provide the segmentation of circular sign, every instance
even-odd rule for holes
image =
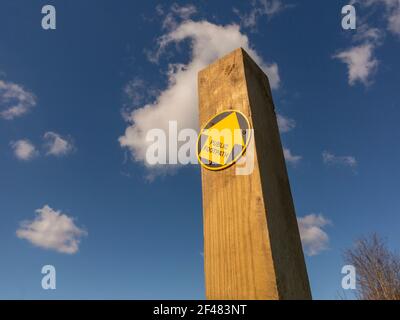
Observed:
[[[233,110],[228,110],[219,113],[210,119],[200,131],[197,142],[197,155],[200,165],[206,169],[215,171],[225,169],[238,161],[245,151],[250,141],[251,133],[250,124],[247,118],[242,112]]]

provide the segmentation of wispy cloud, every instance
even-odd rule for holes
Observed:
[[[159,90],[158,90],[144,81],[145,80],[135,77],[127,83],[123,89],[123,95],[124,101],[122,111],[122,115],[125,120],[129,122],[130,116],[133,110],[139,107],[143,106],[144,103],[153,99],[159,94]]]
[[[123,90],[126,97],[133,105],[140,105],[145,99],[145,92],[146,86],[145,81],[136,77],[128,82],[125,86]]]
[[[30,141],[26,139],[16,141],[10,143],[11,147],[13,150],[14,154],[17,158],[18,159],[24,161],[28,161],[32,159],[38,155],[39,154],[35,147]]]
[[[280,114],[277,114],[277,120],[279,129],[281,133],[286,133],[292,130],[296,127],[296,121],[293,119],[288,118]]]
[[[36,216],[34,220],[30,221],[23,221],[16,233],[19,238],[27,240],[36,246],[46,249],[54,250],[61,253],[72,254],[76,253],[78,251],[81,237],[87,235],[86,231],[76,226],[72,218],[61,212],[53,209],[47,205],[42,208],[36,210]]]
[[[197,9],[194,5],[190,4],[186,5],[180,5],[173,3],[169,8],[165,9],[163,5],[159,4],[156,8],[156,10],[159,16],[164,16],[162,25],[164,29],[172,29],[177,27],[180,21],[189,19],[195,14],[197,13]]]
[[[356,31],[356,32],[353,36],[353,41],[356,42],[360,42],[360,43],[365,41],[368,43],[373,43],[376,45],[380,45],[384,39],[385,37],[385,32],[380,29],[376,27],[371,27],[365,22],[363,23],[358,25]]]
[[[305,253],[309,256],[313,256],[317,255],[328,248],[329,238],[328,234],[322,229],[332,223],[322,215],[311,214],[298,219],[299,230],[302,243]]]
[[[284,148],[283,150],[285,159],[289,164],[293,165],[297,165],[298,163],[302,158],[302,156],[292,154],[291,150],[287,148]]]
[[[364,7],[381,6],[384,8],[385,12],[384,16],[385,16],[387,24],[387,30],[396,36],[400,36],[400,1],[398,0],[353,0],[352,3],[358,3]]]
[[[328,151],[324,151],[322,154],[323,161],[325,164],[332,165],[339,165],[346,166],[354,168],[358,165],[356,158],[353,156],[338,156]]]
[[[59,157],[64,156],[70,153],[74,150],[74,146],[72,140],[68,137],[64,137],[54,132],[46,132],[44,135],[44,147],[46,151],[46,155],[50,155],[57,156]]]
[[[250,2],[251,8],[249,12],[243,13],[235,7],[233,10],[239,17],[241,22],[241,25],[246,28],[252,28],[256,27],[258,21],[261,17],[266,16],[270,18],[274,16],[284,10],[288,6],[284,4],[282,0],[253,0]]]
[[[24,89],[21,85],[6,81],[0,80],[0,117],[7,120],[11,120],[15,118],[19,117],[27,113],[32,108],[36,105],[36,98],[34,94]]]
[[[167,88],[159,93],[153,102],[145,105],[135,110],[128,116],[129,124],[124,135],[119,138],[120,145],[130,150],[135,161],[141,162],[149,168],[156,169],[145,161],[146,150],[150,143],[146,139],[146,135],[149,130],[155,128],[168,132],[168,121],[178,121],[178,130],[186,128],[198,129],[197,73],[212,62],[239,47],[243,47],[255,60],[269,76],[272,88],[278,88],[280,80],[277,63],[265,63],[256,51],[251,47],[247,36],[241,33],[239,25],[218,25],[205,21],[199,21],[185,20],[159,38],[156,58],[165,51],[170,44],[180,43],[188,39],[191,43],[191,50],[188,64],[173,64],[169,66]]]

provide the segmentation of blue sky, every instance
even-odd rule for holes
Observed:
[[[106,1],[40,1],[4,0],[0,7],[0,298],[34,299],[87,298],[136,299],[204,299],[201,186],[199,165],[191,165],[174,169],[148,168],[141,159],[140,136],[126,133],[129,127],[147,128],[161,125],[165,118],[158,119],[153,112],[157,106],[166,111],[189,105],[179,116],[183,127],[197,122],[195,92],[184,95],[179,84],[182,71],[171,71],[178,78],[176,86],[168,77],[168,64],[185,64],[194,75],[196,62],[207,62],[237,44],[247,46],[275,81],[273,93],[277,109],[282,118],[281,128],[297,215],[303,223],[309,254],[306,259],[313,295],[317,299],[336,299],[341,288],[342,250],[349,247],[356,238],[375,231],[386,237],[391,248],[399,250],[400,201],[398,195],[400,175],[398,168],[400,160],[399,140],[400,22],[395,1],[372,0],[354,4],[357,10],[357,30],[343,30],[341,26],[341,9],[349,1],[255,1],[251,3],[198,1],[194,6],[189,2],[158,2]],[[66,243],[60,238],[50,240],[40,238],[40,216],[50,218],[67,233],[55,234],[73,241]],[[41,267],[47,264],[55,265],[57,272],[57,289],[46,291],[41,288]],[[57,30],[43,30],[41,9],[44,4],[54,4],[57,14]],[[174,94],[174,103],[160,99],[169,88]],[[35,233],[20,224],[24,221],[38,226]],[[192,48],[206,40],[211,44],[204,50]],[[140,119],[133,110],[141,110],[144,105],[150,106]],[[163,47],[158,39],[163,36],[169,43]],[[179,30],[186,35],[177,40]],[[225,40],[230,34],[235,40]]]

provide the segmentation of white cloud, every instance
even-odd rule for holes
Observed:
[[[20,140],[13,142],[10,143],[16,157],[20,160],[26,161],[30,160],[39,154],[35,147],[29,140],[23,139],[24,140]]]
[[[277,114],[277,120],[279,129],[281,133],[285,133],[290,131],[294,129],[296,127],[296,123],[295,120],[291,119],[281,115],[282,114]]]
[[[25,221],[21,223],[20,227],[16,232],[17,236],[22,239],[26,239],[34,245],[45,249],[49,249],[68,254],[74,254],[79,250],[80,237],[87,235],[87,232],[77,227],[72,219],[59,211],[54,210],[47,205],[42,208],[36,210],[37,215],[33,221]]]
[[[323,161],[325,164],[340,165],[351,167],[353,168],[357,166],[357,162],[354,156],[337,156],[325,150],[322,154]]]
[[[253,28],[257,25],[258,19],[264,16],[271,17],[275,15],[283,10],[287,7],[281,0],[251,0],[251,10],[247,13],[242,14],[236,7],[233,11],[238,15],[241,21],[241,26],[249,28]]]
[[[185,40],[190,40],[191,46],[190,58],[188,64],[174,64],[169,67],[167,88],[158,95],[153,103],[147,104],[131,113],[129,119],[130,124],[126,129],[125,134],[119,138],[120,145],[130,150],[135,161],[139,161],[150,167],[145,160],[146,149],[150,143],[146,141],[146,134],[150,129],[157,128],[168,132],[168,121],[176,120],[178,124],[178,130],[185,128],[198,129],[198,113],[197,76],[198,72],[212,62],[239,47],[243,47],[264,70],[268,74],[272,88],[278,88],[280,80],[277,63],[266,64],[254,49],[250,46],[248,37],[241,33],[238,25],[231,25],[221,26],[204,21],[196,22],[189,20],[183,22],[159,39],[159,54],[165,51],[167,46],[172,43],[179,43]]]
[[[299,230],[302,243],[305,253],[309,256],[314,256],[327,249],[328,248],[329,238],[326,232],[322,228],[332,223],[322,215],[311,214],[306,216],[299,218],[298,219]]]
[[[46,132],[44,135],[44,139],[45,141],[44,146],[47,151],[46,150],[46,155],[61,156],[67,155],[68,154],[74,150],[74,147],[72,142],[71,139],[62,136],[56,133],[52,132]]]
[[[36,99],[33,93],[26,90],[20,85],[10,82],[0,80],[0,117],[9,120],[19,117],[25,114],[32,108],[36,105]]]
[[[346,50],[340,52],[333,57],[339,59],[344,63],[347,64],[348,70],[348,84],[353,85],[358,81],[366,85],[370,84],[371,77],[376,71],[379,64],[373,53],[375,48],[373,44],[369,43],[365,43],[365,44],[354,46]]]
[[[293,165],[296,165],[302,158],[302,156],[297,155],[293,155],[290,149],[286,148],[283,149],[285,159],[287,162]]]

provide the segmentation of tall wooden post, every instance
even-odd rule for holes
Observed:
[[[226,110],[239,110],[248,118],[254,132],[255,154],[254,169],[250,175],[235,175],[237,163],[223,170],[215,171],[202,168],[204,236],[204,251],[206,294],[207,299],[311,299],[311,294],[287,172],[268,78],[244,50],[240,48],[217,61],[200,72],[198,77],[200,126],[203,127],[211,117]]]

